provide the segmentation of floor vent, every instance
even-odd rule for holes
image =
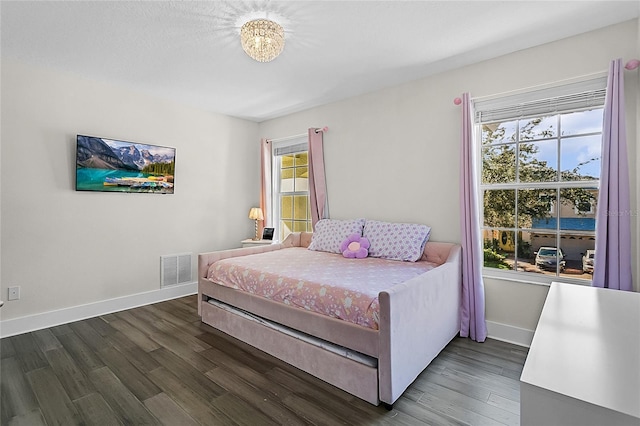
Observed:
[[[182,254],[168,255],[160,256],[161,273],[160,274],[161,288],[174,285],[191,282],[192,278],[192,253],[184,253]]]

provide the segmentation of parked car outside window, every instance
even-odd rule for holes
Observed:
[[[583,272],[585,273],[589,273],[593,274],[594,270],[594,268],[595,250],[587,250],[585,254],[583,255],[582,260],[582,264]]]
[[[561,249],[557,249],[556,247],[540,247],[540,249],[536,252],[535,263],[536,266],[541,269],[551,270],[555,271],[557,262],[559,262],[560,270],[561,272],[564,271],[566,264],[565,257]]]

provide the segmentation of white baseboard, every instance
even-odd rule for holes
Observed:
[[[0,321],[0,338],[8,337],[20,334],[107,314],[159,302],[197,293],[197,281],[187,284],[177,285],[156,290],[63,309],[22,317]],[[494,339],[526,347],[530,347],[534,331],[496,322],[486,321],[488,336]]]
[[[0,338],[8,337],[89,318],[172,299],[197,293],[197,281],[187,284],[177,285],[155,290],[78,306],[0,321]]]
[[[502,341],[526,347],[530,347],[534,334],[534,330],[530,330],[517,327],[510,325],[490,321],[486,321],[488,336],[493,339]]]

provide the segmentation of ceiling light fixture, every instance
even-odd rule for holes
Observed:
[[[283,50],[285,41],[284,36],[284,31],[282,26],[273,21],[265,19],[256,19],[245,23],[241,28],[240,35],[243,49],[250,57],[259,62],[269,62],[276,58]]]

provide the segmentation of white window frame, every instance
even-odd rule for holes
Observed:
[[[272,225],[274,228],[274,235],[280,238],[281,204],[281,197],[282,195],[280,185],[281,157],[284,155],[308,152],[308,136],[305,134],[272,141],[272,209]],[[286,195],[309,195],[309,190],[301,191],[287,192]]]
[[[484,205],[483,201],[484,191],[488,189],[557,189],[557,199],[550,205],[550,213],[556,215],[556,247],[561,248],[560,209],[555,207],[560,206],[559,189],[572,188],[599,188],[600,181],[561,181],[537,183],[525,182],[517,182],[505,184],[482,184],[482,123],[489,123],[497,121],[517,120],[568,113],[603,107],[606,84],[606,75],[601,75],[584,80],[579,80],[558,86],[551,85],[534,90],[513,93],[505,96],[489,97],[474,101],[475,130],[476,138],[475,150],[476,154],[476,177],[478,184],[478,195],[480,215],[481,247],[484,247],[484,230],[488,228],[503,231],[513,232],[516,236],[523,229],[518,227],[518,207],[517,190],[515,200],[515,228],[484,227]],[[548,285],[553,281],[565,282],[591,286],[591,280],[572,278],[559,275],[534,274],[530,272],[508,271],[495,268],[483,267],[483,276],[510,281]],[[516,176],[518,176],[519,143],[515,143]],[[569,137],[560,135],[561,130],[558,126],[558,135],[554,138],[559,141]],[[560,170],[561,152],[558,148],[558,170]],[[590,212],[581,212],[585,214],[593,213],[593,203]],[[573,97],[571,93],[584,93]],[[581,133],[580,137],[590,135]]]

